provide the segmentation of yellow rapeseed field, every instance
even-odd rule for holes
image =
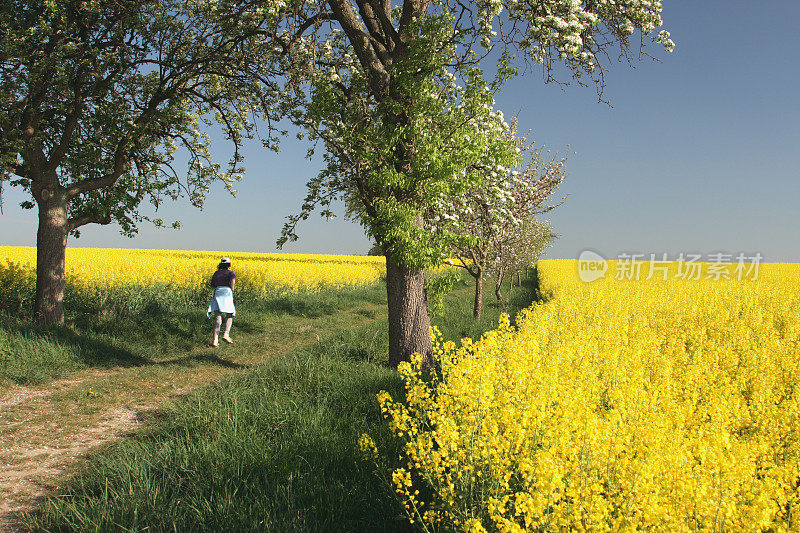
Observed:
[[[68,248],[66,257],[67,283],[73,286],[141,286],[163,284],[186,288],[203,287],[213,273],[220,258],[226,256],[231,257],[233,270],[237,273],[237,288],[262,290],[277,288],[293,290],[312,290],[369,284],[377,281],[385,271],[384,257],[297,254],[235,253],[225,252],[123,249]],[[31,276],[35,275],[36,252],[35,247],[0,247],[0,268],[8,268],[9,262],[21,266]]]
[[[649,280],[646,268],[638,279],[616,279],[619,265],[611,262],[606,277],[589,283],[579,281],[576,261],[541,261],[538,269],[545,300],[520,314],[515,328],[503,317],[498,328],[478,341],[435,343],[441,370],[433,380],[422,378],[418,358],[400,368],[408,389],[404,402],[383,393],[378,398],[395,434],[405,441],[405,465],[391,475],[412,519],[424,529],[436,529],[441,522],[465,531],[638,531],[800,531],[800,265],[761,264],[757,276],[708,276],[707,270],[696,280],[676,277],[680,265],[673,264]],[[368,452],[374,445],[365,434],[360,445]]]

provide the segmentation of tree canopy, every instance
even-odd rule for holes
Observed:
[[[135,233],[139,204],[147,197],[158,207],[164,198],[185,194],[194,205],[201,205],[211,181],[219,181],[230,189],[242,172],[239,142],[252,128],[251,115],[260,99],[265,75],[249,41],[276,15],[266,7],[247,9],[245,4],[230,2],[184,2],[169,0],[103,2],[67,1],[33,2],[16,1],[5,4],[0,13],[3,34],[0,55],[0,170],[16,176],[12,183],[30,190],[34,200],[49,188],[62,187],[68,200],[69,229],[74,232],[84,224],[117,222],[125,234]],[[211,157],[208,134],[202,128],[215,119],[233,145],[233,158],[224,168]],[[180,147],[189,156],[186,168],[175,166],[175,152]],[[35,203],[27,201],[23,207],[32,208]]]
[[[62,309],[64,250],[68,233],[77,235],[80,227],[92,223],[118,223],[123,233],[132,236],[143,217],[138,208],[146,198],[157,208],[165,198],[185,197],[200,207],[212,182],[219,181],[230,190],[242,172],[239,148],[242,138],[252,132],[254,113],[269,117],[265,91],[274,84],[263,57],[265,28],[276,21],[278,7],[268,3],[216,2],[167,0],[121,1],[110,2],[67,0],[32,1],[14,0],[0,7],[0,173],[32,194],[21,206],[39,210],[36,314],[41,323],[63,322]],[[219,125],[233,146],[233,157],[225,168],[212,158],[209,139],[204,126]],[[179,147],[189,160],[183,168],[175,163]]]
[[[281,14],[283,31],[276,34],[288,81],[283,94],[293,94],[293,120],[306,129],[310,140],[324,143],[326,168],[309,183],[309,192],[300,213],[290,218],[279,244],[296,238],[296,224],[317,207],[328,216],[333,198],[346,199],[349,211],[377,240],[384,240],[388,256],[404,264],[423,267],[443,260],[455,234],[426,231],[422,222],[443,217],[444,199],[459,198],[493,172],[504,172],[520,162],[512,151],[515,143],[499,111],[495,110],[493,94],[517,71],[517,56],[524,62],[542,64],[546,81],[594,83],[601,94],[611,46],[616,44],[622,57],[630,58],[644,47],[644,35],[654,32],[661,24],[661,3],[644,1],[606,2],[547,1],[534,3],[514,2],[406,1],[399,5],[373,0],[342,0],[289,7]],[[499,51],[494,79],[485,81],[483,72],[490,50]],[[669,51],[674,45],[663,30],[652,38]],[[557,79],[556,65],[565,65],[569,79]],[[637,47],[631,40],[637,29],[642,36]]]

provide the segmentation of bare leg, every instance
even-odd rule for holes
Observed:
[[[225,324],[225,330],[223,336],[223,340],[229,343],[230,343],[234,342],[230,339],[230,332],[232,325],[233,317],[229,315],[226,319]]]
[[[213,332],[213,339],[212,346],[218,346],[219,343],[218,338],[222,322],[222,317],[221,313],[217,312],[215,314],[215,322]]]

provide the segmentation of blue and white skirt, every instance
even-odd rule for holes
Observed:
[[[215,312],[227,313],[233,316],[236,314],[233,297],[233,292],[231,288],[226,286],[221,286],[216,288],[215,289],[214,294],[210,302],[207,312],[207,316],[211,318]]]

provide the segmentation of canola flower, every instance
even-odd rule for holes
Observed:
[[[505,315],[497,328],[476,341],[442,342],[434,327],[435,356],[441,368],[430,379],[423,375],[419,356],[399,368],[407,388],[402,402],[383,392],[377,397],[394,433],[405,442],[404,466],[393,471],[392,481],[414,523],[423,530],[500,531],[637,531],[800,531],[800,265],[762,264],[757,280],[715,279],[617,280],[611,275],[591,283],[579,282],[576,261],[541,261],[538,269],[545,300],[520,313],[514,328]],[[369,451],[371,441],[363,439],[362,450]]]
[[[299,254],[231,253],[224,252],[122,249],[68,248],[66,259],[66,279],[69,286],[75,287],[164,285],[182,288],[203,288],[213,272],[220,257],[227,255],[232,259],[237,276],[237,289],[264,292],[275,288],[288,291],[308,290],[312,291],[375,283],[385,272],[385,259],[381,257]],[[18,277],[25,277],[28,283],[35,281],[36,247],[0,247],[0,274],[14,271]]]

